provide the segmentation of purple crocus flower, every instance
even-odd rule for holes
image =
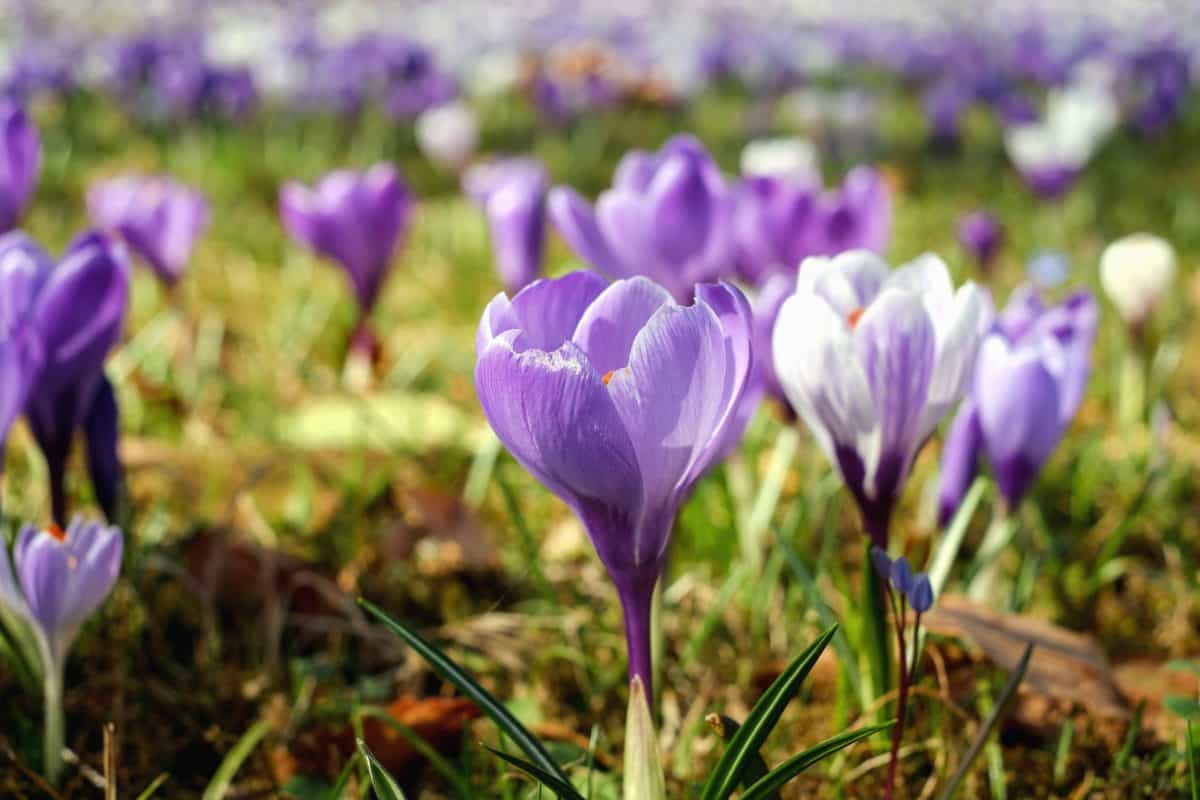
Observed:
[[[971,93],[956,80],[944,80],[938,82],[925,92],[923,99],[924,111],[929,123],[932,143],[936,148],[950,151],[957,150],[961,143],[962,127],[963,119],[973,99]]]
[[[799,183],[779,177],[754,177],[743,179],[735,190],[736,205],[734,219],[738,275],[747,281],[757,285],[776,272],[792,276],[805,257],[816,255],[832,255],[851,249],[865,249],[881,252],[886,247],[891,227],[891,195],[880,174],[871,168],[859,167],[850,171],[842,185],[822,192],[819,185]]]
[[[173,286],[181,276],[197,239],[209,222],[209,205],[201,193],[166,176],[127,175],[94,184],[88,191],[87,200],[89,215],[95,227],[113,231],[120,235],[134,252],[148,263],[166,285]]]
[[[515,293],[537,278],[541,270],[545,240],[545,204],[549,178],[541,162],[528,158],[513,158],[494,163],[476,165],[467,170],[463,178],[464,191],[484,211],[489,225],[496,268],[508,291]]]
[[[997,218],[986,211],[980,210],[963,215],[958,222],[957,233],[959,242],[975,259],[982,269],[988,267],[996,255],[1003,240],[1003,230]]]
[[[791,274],[776,273],[769,276],[752,298],[753,321],[752,328],[755,358],[754,363],[757,378],[764,392],[778,403],[789,421],[794,420],[796,416],[775,371],[772,342],[774,330],[780,310],[787,299],[794,293],[796,280]]]
[[[21,107],[9,101],[0,101],[0,232],[9,231],[16,226],[34,189],[40,166],[41,146],[37,129]]]
[[[878,255],[865,251],[851,251],[832,258],[810,258],[801,266],[796,293],[783,304],[773,336],[774,368],[793,408],[811,430],[830,461],[837,466],[859,506],[867,532],[875,545],[886,548],[890,516],[917,452],[967,389],[982,332],[985,303],[983,293],[970,282],[955,291],[944,262],[930,253],[891,273]]]
[[[120,338],[128,297],[129,267],[123,248],[102,234],[91,232],[81,235],[71,244],[58,265],[22,233],[14,232],[0,238],[0,299],[5,323],[15,335],[33,338],[39,362],[24,407],[27,422],[46,459],[50,477],[54,520],[62,524],[66,517],[65,469],[74,434],[93,415],[98,429],[88,437],[93,458],[111,464],[117,457],[106,448],[115,446],[115,433],[105,433],[105,427],[115,430],[115,398],[104,387],[103,366],[106,355]],[[113,493],[112,481],[120,479],[109,470],[103,475],[92,474],[101,502]]]
[[[800,184],[782,177],[768,176],[754,176],[742,180],[736,187],[736,205],[734,224],[737,247],[737,270],[740,277],[749,282],[757,284],[774,274],[791,274],[805,257],[816,254],[818,234],[816,228],[818,186]]]
[[[981,349],[971,390],[952,424],[943,453],[939,516],[944,525],[953,515],[977,472],[979,455],[986,454],[1008,508],[1014,508],[1029,489],[1081,403],[1090,368],[1090,354],[1097,330],[1098,306],[1090,293],[1083,291],[1072,294],[1058,306],[1047,307],[1033,286],[1023,286],[1013,295]]]
[[[43,733],[45,751],[44,768],[50,783],[56,783],[61,772],[64,737],[62,705],[64,667],[69,650],[83,623],[98,609],[110,592],[119,574],[123,550],[122,536],[119,529],[75,518],[65,532],[54,524],[40,531],[27,524],[18,535],[10,564],[8,548],[0,541],[0,604],[26,625],[36,646],[43,679],[45,718]]]
[[[891,192],[882,174],[871,167],[859,166],[851,169],[846,175],[840,188],[820,196],[817,206],[817,233],[814,254],[835,255],[844,251],[862,249],[882,254],[890,238],[892,222],[892,207]]]
[[[618,164],[611,188],[600,195],[594,208],[573,190],[562,186],[551,190],[547,207],[552,221],[573,251],[588,264],[616,279],[643,274],[668,289],[678,302],[690,302],[695,285],[727,275],[733,264],[735,249],[733,230],[734,197],[716,165],[697,138],[681,134],[670,139],[658,153],[631,151]]]
[[[515,458],[577,513],[616,586],[624,609],[631,678],[640,677],[650,696],[650,599],[662,568],[674,517],[697,480],[728,445],[726,431],[737,415],[751,373],[750,310],[740,291],[726,284],[697,285],[693,305],[679,306],[665,289],[641,276],[608,284],[596,274],[582,271],[533,283],[511,299],[499,294],[485,310],[477,335],[476,389],[489,423]]]
[[[345,271],[354,290],[362,318],[351,347],[374,350],[374,340],[364,320],[372,309],[391,263],[398,243],[406,233],[415,204],[414,197],[391,164],[380,163],[363,172],[340,170],[327,174],[312,189],[295,182],[287,183],[280,192],[280,212],[282,223],[291,236],[317,253],[337,262]]]

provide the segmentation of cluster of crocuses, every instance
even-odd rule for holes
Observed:
[[[1124,15],[1117,25],[1097,14],[1046,10],[1016,16],[1003,8],[979,7],[960,21],[894,18],[888,23],[874,14],[857,22],[841,9],[730,7],[727,2],[658,4],[653,13],[594,0],[572,4],[522,5],[500,10],[479,0],[439,8],[409,7],[399,19],[389,4],[257,5],[252,10],[232,0],[207,0],[201,14],[189,6],[169,9],[132,30],[116,30],[109,39],[95,35],[119,16],[100,1],[88,13],[47,0],[17,15],[5,93],[26,97],[39,91],[67,92],[81,85],[109,87],[151,118],[205,115],[245,116],[264,96],[296,107],[355,112],[371,102],[404,119],[454,99],[464,87],[473,92],[523,88],[546,119],[559,120],[616,104],[691,97],[705,87],[735,79],[759,96],[783,94],[818,77],[841,82],[864,67],[917,87],[935,145],[957,146],[970,107],[989,106],[1005,125],[1033,122],[1039,92],[1067,84],[1081,64],[1102,64],[1113,76],[1112,89],[1128,120],[1143,133],[1159,132],[1183,114],[1191,86],[1190,18],[1172,18],[1170,29],[1148,15]],[[78,30],[63,27],[63,20],[78,20]]]

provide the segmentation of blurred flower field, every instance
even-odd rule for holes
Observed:
[[[804,36],[844,46],[825,68],[752,57],[789,41],[766,12],[677,44],[706,56],[707,71],[687,79],[599,23],[533,27],[559,48],[514,41],[521,76],[483,90],[497,59],[460,57],[449,36],[427,42],[434,69],[408,51],[404,80],[367,92],[366,56],[294,46],[287,65],[314,64],[324,78],[271,83],[261,54],[246,63],[253,93],[211,56],[229,9],[214,2],[205,77],[183,95],[170,69],[124,82],[90,78],[91,49],[69,82],[69,34],[9,66],[0,222],[32,239],[0,238],[0,420],[10,416],[0,506],[8,558],[0,566],[0,797],[514,798],[807,797],[1194,798],[1200,715],[1200,334],[1194,310],[1200,302],[1200,106],[1187,79],[1151,114],[1120,78],[1079,78],[1093,62],[1075,53],[1051,76],[1010,78],[1001,92],[944,52],[955,31],[908,42],[912,63],[893,58],[903,25],[795,23]],[[1152,59],[1114,56],[1170,39],[1195,74],[1195,13],[1169,38],[1150,20],[1108,35],[1096,59],[1121,78]],[[737,723],[750,723],[805,654],[812,655],[772,721],[717,790]],[[545,750],[499,730],[490,703],[465,691],[404,635],[424,637],[503,705]],[[806,747],[861,730],[773,791],[750,786]],[[12,145],[21,118],[41,143],[34,189],[21,200]],[[86,254],[117,277],[54,296],[56,277]],[[44,753],[51,729],[51,665],[61,666],[62,765]],[[79,343],[124,301],[111,346],[84,360]],[[1019,40],[1016,17],[972,41],[989,54]],[[488,750],[562,770],[564,790]],[[170,23],[128,25],[144,53]],[[279,9],[245,26],[269,49]],[[605,84],[605,58],[649,67]],[[20,280],[47,265],[40,305]],[[496,13],[497,37],[526,23],[512,10]],[[164,33],[160,63],[190,63]],[[117,406],[106,430],[102,374]],[[76,438],[64,469],[50,453]]]

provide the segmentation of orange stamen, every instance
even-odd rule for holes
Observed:
[[[847,317],[847,321],[852,329],[856,327],[863,314],[865,309],[860,307],[850,312],[850,313]]]
[[[615,373],[615,370],[611,370],[602,376],[602,381],[605,386],[607,386]]]
[[[45,533],[46,533],[61,543],[66,541],[66,534],[57,524],[51,523],[45,529]]]

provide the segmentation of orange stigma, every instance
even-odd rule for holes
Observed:
[[[44,530],[45,532],[56,540],[61,543],[66,541],[66,533],[57,524],[51,523]]]
[[[602,381],[605,386],[607,386],[615,373],[615,370],[610,370],[602,376]]]
[[[859,307],[850,312],[847,316],[847,320],[851,328],[854,329],[857,325],[863,315],[865,308]]]

